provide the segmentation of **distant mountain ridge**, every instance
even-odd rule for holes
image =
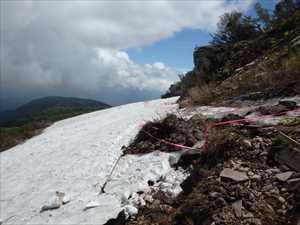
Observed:
[[[105,103],[94,100],[71,97],[53,96],[49,96],[47,97],[41,98],[33,100],[21,106],[14,110],[11,110],[0,112],[0,124],[2,124],[9,121],[14,120],[22,119],[27,117],[34,113],[45,111],[51,108],[63,107],[84,108],[97,108],[102,109],[112,107]]]

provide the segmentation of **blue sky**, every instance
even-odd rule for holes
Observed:
[[[192,53],[194,48],[197,46],[202,46],[207,44],[211,39],[209,32],[198,29],[185,29],[181,31],[176,33],[171,38],[164,39],[146,47],[137,49],[129,49],[126,51],[132,60],[138,63],[142,64],[149,63],[162,62],[171,67],[179,71],[187,71],[193,69],[193,57]],[[272,12],[277,1],[278,0],[262,0],[264,1],[259,1],[263,6],[265,8]],[[248,15],[255,16],[256,14],[254,8],[255,7],[251,7],[246,13]]]
[[[173,36],[153,44],[142,49],[131,49],[127,51],[129,55],[132,59],[138,63],[142,64],[147,63],[153,63],[157,61],[163,62],[167,65],[180,71],[186,71],[190,70],[193,66],[193,56],[192,58],[193,49],[197,46],[204,45],[208,43],[210,39],[209,33],[204,31],[191,29],[185,29],[182,31],[177,33]]]

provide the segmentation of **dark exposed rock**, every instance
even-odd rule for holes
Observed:
[[[288,108],[289,109],[293,109],[297,108],[297,102],[286,100],[283,100],[279,101],[279,104],[284,106]]]
[[[216,71],[222,66],[223,66],[225,56],[226,56],[225,48],[223,46],[219,45],[209,45],[207,46],[195,48],[193,55],[194,62],[195,68],[196,73],[200,76],[205,79],[203,75],[207,74],[211,74],[211,73]]]
[[[300,172],[300,151],[298,150],[293,149],[289,148],[284,148],[286,149],[282,149],[276,153],[276,158],[278,161],[279,162],[286,165],[290,168],[298,172]]]
[[[151,180],[148,180],[148,184],[149,186],[153,186],[154,184],[155,183]]]
[[[109,219],[104,225],[125,225],[126,223],[126,218],[124,210],[122,211],[118,214],[117,218],[113,219]]]

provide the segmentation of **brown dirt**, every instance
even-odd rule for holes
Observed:
[[[182,144],[191,147],[199,141],[203,139],[203,134],[201,130],[205,130],[206,123],[205,119],[198,116],[193,117],[187,121],[174,115],[169,115],[161,121],[148,122],[148,123],[144,125],[134,140],[129,146],[124,149],[124,154],[139,154],[148,153],[157,150],[165,152],[171,152],[181,150],[173,146],[168,145],[159,141],[158,139],[163,139],[170,142],[178,144]]]
[[[300,139],[300,121],[297,117],[295,120],[273,127],[255,127],[244,124],[236,126],[217,127],[213,129],[209,136],[208,151],[200,157],[192,158],[185,161],[183,165],[188,165],[191,169],[191,174],[181,185],[183,192],[175,199],[164,199],[167,197],[155,196],[153,202],[140,209],[136,218],[132,218],[127,225],[148,225],[152,224],[163,225],[173,224],[178,225],[234,225],[238,224],[257,225],[296,225],[300,218],[300,182],[292,183],[279,181],[276,177],[277,173],[293,170],[286,165],[282,165],[276,160],[277,150],[291,149],[296,147],[284,141],[278,136],[278,131],[282,131],[296,140]],[[163,120],[161,127],[157,121],[154,125],[160,129],[152,130],[153,124],[148,124],[143,128],[158,137],[177,142],[182,139],[182,144],[194,144],[186,141],[190,131],[197,127],[205,127],[203,118],[194,117],[190,121],[185,121],[174,116],[170,116]],[[174,147],[166,146],[140,133],[135,140],[129,147],[128,154],[148,152],[146,143],[154,149],[168,151],[173,151]],[[221,178],[220,173],[225,168],[229,168],[247,175],[249,179],[243,182]],[[300,175],[299,171],[295,171],[290,179],[297,179]],[[136,147],[142,142],[145,146]],[[160,133],[161,129],[165,132]]]

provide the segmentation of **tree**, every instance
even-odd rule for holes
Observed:
[[[269,27],[271,19],[271,17],[267,10],[264,8],[262,6],[258,1],[255,5],[256,15],[257,13],[258,18],[264,26],[265,27]]]
[[[260,31],[259,26],[256,20],[249,16],[243,16],[243,14],[237,11],[232,11],[234,12],[226,13],[222,16],[221,16],[220,20],[217,25],[217,31],[216,33],[212,35],[213,40],[212,41],[213,44],[233,44],[239,41],[250,39],[256,36]]]
[[[275,7],[272,20],[272,27],[278,27],[283,31],[294,29],[295,27],[299,27],[300,11],[300,0],[281,0]]]
[[[274,14],[275,20],[277,19],[279,20],[286,19],[293,15],[296,11],[300,9],[300,0],[281,0],[275,7]]]

